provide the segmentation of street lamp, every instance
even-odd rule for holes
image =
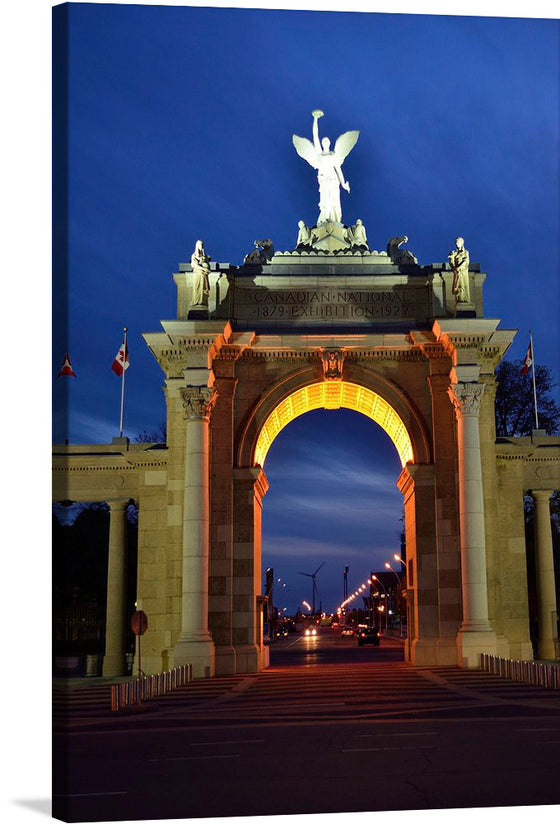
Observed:
[[[394,573],[399,583],[399,586],[401,582],[401,578],[391,565],[390,563],[386,562],[385,563],[385,567]]]

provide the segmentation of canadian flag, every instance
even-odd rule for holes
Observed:
[[[66,351],[63,364],[60,372],[57,377],[64,376],[62,375],[76,377],[76,375],[72,368],[68,353]]]
[[[112,364],[112,369],[120,378],[123,374],[123,372],[130,366],[127,343],[124,340]]]
[[[533,360],[532,341],[530,341],[527,351],[520,373],[522,375],[526,375],[530,369],[533,364]]]

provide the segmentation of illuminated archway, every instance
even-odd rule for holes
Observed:
[[[411,441],[407,430],[401,418],[389,403],[379,395],[366,387],[347,381],[322,381],[298,389],[282,400],[266,419],[259,434],[254,453],[254,463],[262,467],[269,449],[279,432],[294,419],[307,412],[317,409],[334,409],[345,408],[362,413],[380,425],[393,441],[403,467],[408,463],[415,460]]]

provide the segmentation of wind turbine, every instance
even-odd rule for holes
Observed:
[[[324,566],[325,562],[323,562],[315,571],[314,573],[299,572],[299,574],[305,575],[307,577],[311,577],[313,582],[312,597],[312,610],[314,615],[315,613],[317,587],[315,578],[320,569]]]

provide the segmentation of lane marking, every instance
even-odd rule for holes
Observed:
[[[265,743],[265,739],[259,739],[257,740],[244,740],[236,741],[202,742],[191,743],[190,746],[218,746],[240,744],[256,744]]]
[[[344,749],[343,748],[342,752],[359,752],[382,751],[394,751],[409,750],[416,751],[419,749],[435,749],[435,747],[426,745],[427,746],[407,747],[386,747],[366,748]]]
[[[240,754],[231,754],[229,755],[218,755],[196,756],[189,756],[167,757],[149,759],[150,762],[172,761],[193,760],[227,759],[236,758],[240,758]]]
[[[438,732],[408,732],[404,733],[387,733],[384,735],[380,733],[359,734],[358,738],[359,737],[398,737],[419,736],[438,735]]]
[[[112,791],[114,792],[109,792],[101,793],[103,792],[87,793],[76,793],[68,794],[54,793],[52,797],[76,798],[85,797],[108,796],[125,795],[129,794],[128,791]]]

